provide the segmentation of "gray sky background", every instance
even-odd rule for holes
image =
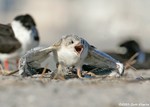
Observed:
[[[52,44],[58,40],[62,36],[69,34],[76,34],[86,39],[90,43],[97,47],[101,50],[117,50],[117,46],[120,42],[129,38],[136,38],[142,45],[143,49],[149,50],[150,32],[150,0],[0,0],[0,23],[5,24],[11,22],[16,15],[24,14],[27,13],[31,14],[34,18],[37,24],[39,31],[41,39],[40,45],[45,45],[47,46]]]

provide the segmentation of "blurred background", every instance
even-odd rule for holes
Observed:
[[[41,46],[46,46],[51,45],[55,42],[62,36],[69,34],[76,34],[84,38],[91,44],[95,46],[101,50],[115,50],[118,44],[119,43],[129,38],[136,38],[140,42],[142,46],[145,50],[149,50],[150,26],[150,0],[41,0],[43,1],[37,0],[0,0],[0,23],[6,24],[12,21],[15,16],[28,13],[32,15],[36,22],[39,32],[41,40],[40,43]]]

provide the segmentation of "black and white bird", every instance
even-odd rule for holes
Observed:
[[[20,15],[15,17],[13,21],[9,24],[8,25],[0,24],[0,59],[4,64],[5,69],[8,69],[8,60],[11,59],[16,59],[20,58],[20,56],[24,55],[26,51],[30,50],[30,49],[35,47],[39,45],[39,41],[40,39],[38,34],[38,30],[37,30],[35,21],[34,20],[31,15],[27,14],[23,15]]]

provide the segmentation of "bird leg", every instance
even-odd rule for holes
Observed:
[[[57,66],[56,64],[57,68],[56,73],[55,73],[53,78],[56,79],[58,79],[65,80],[64,73],[63,69],[64,71],[64,64],[62,63],[57,63]]]
[[[9,63],[7,59],[4,61],[4,68],[5,70],[9,70]]]
[[[18,70],[19,60],[20,59],[17,59],[16,62],[16,67]]]
[[[136,63],[135,56],[136,58],[139,54],[140,53],[135,53],[129,60],[125,62],[125,69],[131,68],[136,71],[136,70],[132,65]]]
[[[81,72],[81,68],[77,68],[77,76],[80,78],[82,78]]]
[[[2,73],[3,75],[4,71],[3,66],[0,64],[0,73]]]

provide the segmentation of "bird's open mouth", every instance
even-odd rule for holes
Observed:
[[[76,52],[79,54],[81,54],[83,50],[83,45],[79,44],[78,43],[75,47]]]

